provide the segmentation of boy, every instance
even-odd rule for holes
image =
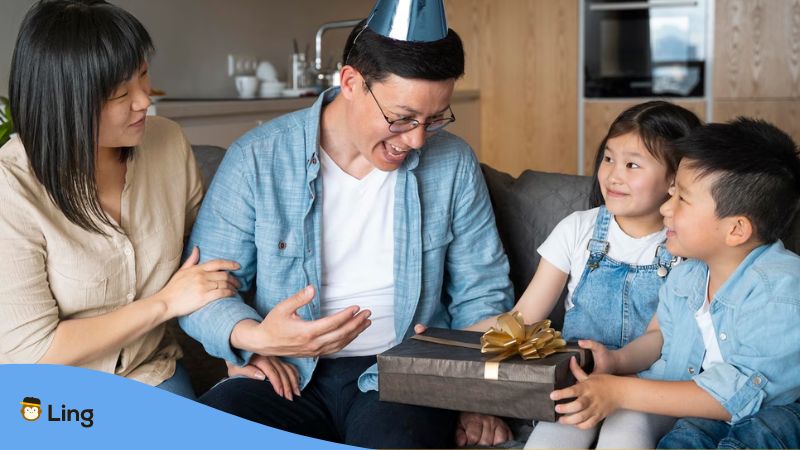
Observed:
[[[554,400],[578,397],[555,408],[564,415],[559,422],[589,428],[619,408],[669,416],[704,418],[683,420],[660,441],[659,446],[696,447],[717,446],[730,435],[741,434],[736,425],[748,424],[748,434],[754,438],[776,432],[757,421],[740,421],[761,411],[797,423],[796,405],[779,410],[774,407],[792,404],[800,395],[800,281],[800,257],[785,249],[779,237],[785,232],[800,204],[800,161],[795,143],[785,133],[762,121],[741,118],[728,124],[712,124],[699,128],[674,144],[682,158],[670,198],[661,208],[667,230],[667,249],[673,254],[691,259],[675,267],[661,291],[658,310],[645,335],[617,351],[610,351],[595,342],[581,341],[581,346],[592,349],[596,363],[594,374],[588,376],[573,362],[572,369],[580,383],[550,394]],[[631,374],[646,369],[639,377],[620,377],[607,374]]]

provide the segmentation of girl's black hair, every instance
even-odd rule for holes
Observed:
[[[12,58],[9,88],[13,121],[34,173],[54,203],[72,223],[88,231],[104,234],[102,224],[116,228],[99,205],[95,175],[95,160],[98,142],[99,120],[103,105],[119,85],[130,78],[148,61],[154,50],[150,36],[139,21],[123,9],[99,0],[41,0],[27,12],[20,29]],[[132,156],[133,148],[123,148],[120,156],[124,161]]]
[[[597,207],[605,203],[600,187],[598,176],[599,169],[603,159],[608,140],[633,132],[638,135],[651,155],[664,164],[667,169],[667,174],[670,178],[675,174],[679,160],[677,155],[672,149],[672,142],[689,134],[691,130],[703,124],[694,113],[680,106],[664,101],[649,101],[629,108],[622,112],[612,124],[597,150],[592,178],[592,190],[590,194],[590,207]]]

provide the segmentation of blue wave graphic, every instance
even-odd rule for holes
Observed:
[[[215,448],[253,448],[261,450],[274,448],[351,449],[355,447],[319,440],[282,431],[245,420],[147,385],[110,374],[75,367],[51,365],[0,365],[0,448],[34,447],[43,448],[90,448],[135,449],[186,448],[196,449]],[[36,421],[26,421],[21,414],[22,402],[27,396],[41,400],[42,414]]]

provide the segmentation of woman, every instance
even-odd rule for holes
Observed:
[[[9,91],[18,135],[0,149],[0,304],[0,363],[41,363],[74,365],[114,373],[193,398],[189,378],[175,362],[182,355],[176,342],[165,334],[165,321],[189,313],[214,300],[233,295],[239,283],[227,272],[239,267],[232,261],[210,261],[198,266],[199,250],[194,249],[186,262],[178,269],[184,237],[190,229],[202,197],[202,185],[190,147],[175,123],[145,115],[149,102],[148,60],[154,48],[147,32],[131,14],[103,1],[57,0],[37,3],[24,18],[13,55]]]

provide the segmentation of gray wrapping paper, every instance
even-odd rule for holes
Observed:
[[[551,391],[573,385],[575,380],[569,369],[569,359],[575,355],[587,371],[591,369],[591,353],[573,346],[574,351],[555,354],[543,359],[525,361],[517,355],[500,362],[497,380],[484,379],[485,361],[496,355],[483,355],[479,350],[409,339],[378,356],[379,388],[379,400],[462,411],[468,411],[507,417],[555,422],[558,416],[554,410],[555,402],[549,399]],[[466,331],[431,328],[424,335],[479,345],[482,333]]]

